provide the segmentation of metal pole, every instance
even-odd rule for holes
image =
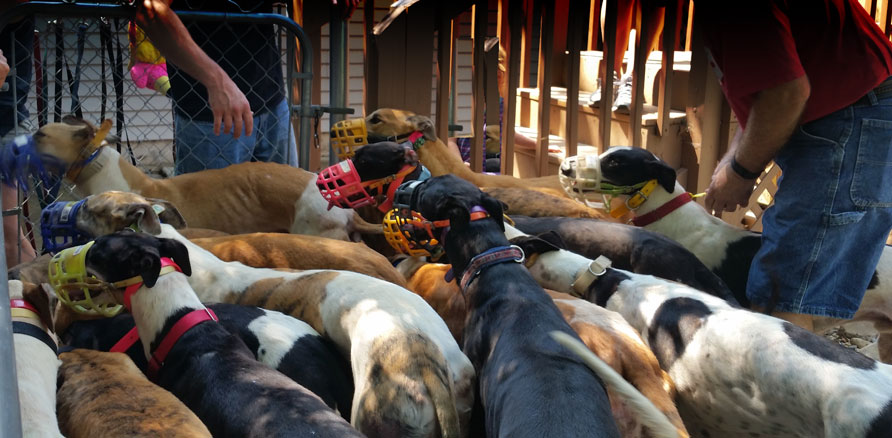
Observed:
[[[333,108],[346,108],[347,44],[347,22],[341,18],[337,7],[331,7],[330,22],[330,101],[329,106]],[[330,128],[346,117],[342,114],[330,113]],[[339,160],[329,141],[329,165],[334,164]]]
[[[4,437],[22,437],[22,428],[18,393],[12,325],[9,301],[6,258],[5,251],[0,251],[0,267],[3,271],[0,275],[0,353],[0,393],[0,431]],[[4,241],[3,229],[0,225],[0,242]],[[0,201],[2,201],[2,195],[0,195]]]

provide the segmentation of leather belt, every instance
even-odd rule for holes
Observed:
[[[892,97],[892,77],[888,78],[876,87],[871,90],[877,99]],[[869,92],[864,96],[854,103],[860,106],[865,105],[869,105],[871,104],[869,96],[870,92]]]

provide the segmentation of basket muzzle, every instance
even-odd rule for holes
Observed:
[[[445,251],[438,239],[434,237],[435,227],[434,223],[426,220],[419,214],[413,211],[394,208],[387,213],[382,222],[385,239],[397,252],[411,256],[429,257],[434,261],[439,260]]]
[[[83,245],[67,248],[55,254],[49,264],[49,274],[50,284],[56,292],[60,302],[78,313],[97,316],[110,317],[117,315],[123,309],[122,305],[112,302],[100,302],[96,300],[97,296],[111,290],[111,285],[87,273],[86,264],[86,255],[95,242],[91,241]]]
[[[374,204],[375,200],[367,190],[354,166],[352,160],[348,159],[322,170],[318,175],[316,184],[322,196],[328,203],[328,209],[337,206],[343,208],[356,208]]]
[[[340,160],[344,160],[351,159],[355,154],[355,150],[364,145],[368,144],[368,135],[365,118],[352,119],[339,121],[331,128],[330,135],[330,144]]]
[[[80,201],[56,201],[45,207],[41,213],[41,232],[44,252],[54,254],[68,247],[85,244],[91,240],[91,236],[79,230],[76,224],[77,214],[86,202],[85,199]]]

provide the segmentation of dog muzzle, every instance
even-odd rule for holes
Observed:
[[[330,144],[340,160],[346,160],[352,158],[355,154],[355,150],[359,147],[368,144],[368,134],[364,117],[363,118],[338,121],[331,129],[330,134]]]
[[[396,208],[389,211],[382,221],[385,240],[399,253],[414,256],[429,257],[434,261],[439,260],[446,251],[434,236],[436,225],[432,222],[425,220],[419,213],[409,210],[401,210]]]
[[[368,181],[362,181],[351,159],[347,159],[323,170],[318,174],[316,184],[322,196],[329,204],[328,209],[337,206],[343,208],[356,208],[368,205],[378,206],[379,210],[386,213],[392,206],[395,193],[406,177],[417,169],[416,165],[405,165],[395,174],[384,178]],[[384,193],[385,199],[379,205],[376,199],[368,190],[374,190],[378,193]],[[429,178],[430,172],[422,166],[422,176],[426,180],[425,173]],[[415,154],[409,148],[407,151]]]
[[[37,151],[35,139],[30,135],[21,135],[14,138],[10,143],[5,145],[0,152],[0,179],[4,183],[11,186],[17,186],[24,191],[28,191],[30,186],[29,179],[33,177],[39,181],[55,195],[61,182],[61,177],[67,167],[65,163],[53,155],[43,154]]]
[[[558,174],[561,185],[570,198],[578,201],[592,208],[602,208],[610,212],[612,217],[621,217],[630,210],[634,210],[644,202],[657,184],[656,179],[626,186],[616,185],[604,182],[602,176],[599,157],[594,155],[568,157],[562,163]],[[613,197],[630,195],[622,204],[611,206]]]
[[[123,308],[121,304],[114,303],[100,303],[94,300],[99,294],[109,291],[113,286],[88,274],[85,265],[86,256],[94,242],[92,241],[86,244],[65,249],[54,255],[49,264],[49,280],[61,303],[80,314],[108,317],[116,316]]]
[[[353,164],[352,160],[348,159],[322,170],[318,175],[316,184],[322,196],[328,203],[328,210],[335,206],[343,208],[356,208],[375,203],[374,199],[368,192]]]
[[[75,202],[56,201],[45,207],[41,213],[41,232],[44,252],[54,254],[66,248],[76,245],[81,245],[90,241],[92,237],[77,229],[76,220],[78,211],[85,204],[86,199]]]

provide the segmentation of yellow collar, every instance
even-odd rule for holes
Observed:
[[[21,308],[11,308],[11,316],[15,318],[29,319],[36,320],[42,328],[43,324],[39,316],[34,312],[29,309]]]
[[[114,287],[119,289],[128,287],[129,286],[141,283],[143,282],[143,278],[140,276],[135,276],[130,278],[111,283]],[[173,266],[163,266],[159,273],[159,277],[176,271],[176,268]]]
[[[657,179],[649,180],[640,190],[638,190],[624,202],[614,207],[610,212],[611,217],[616,218],[622,217],[630,211],[638,208],[646,201],[657,185]]]

